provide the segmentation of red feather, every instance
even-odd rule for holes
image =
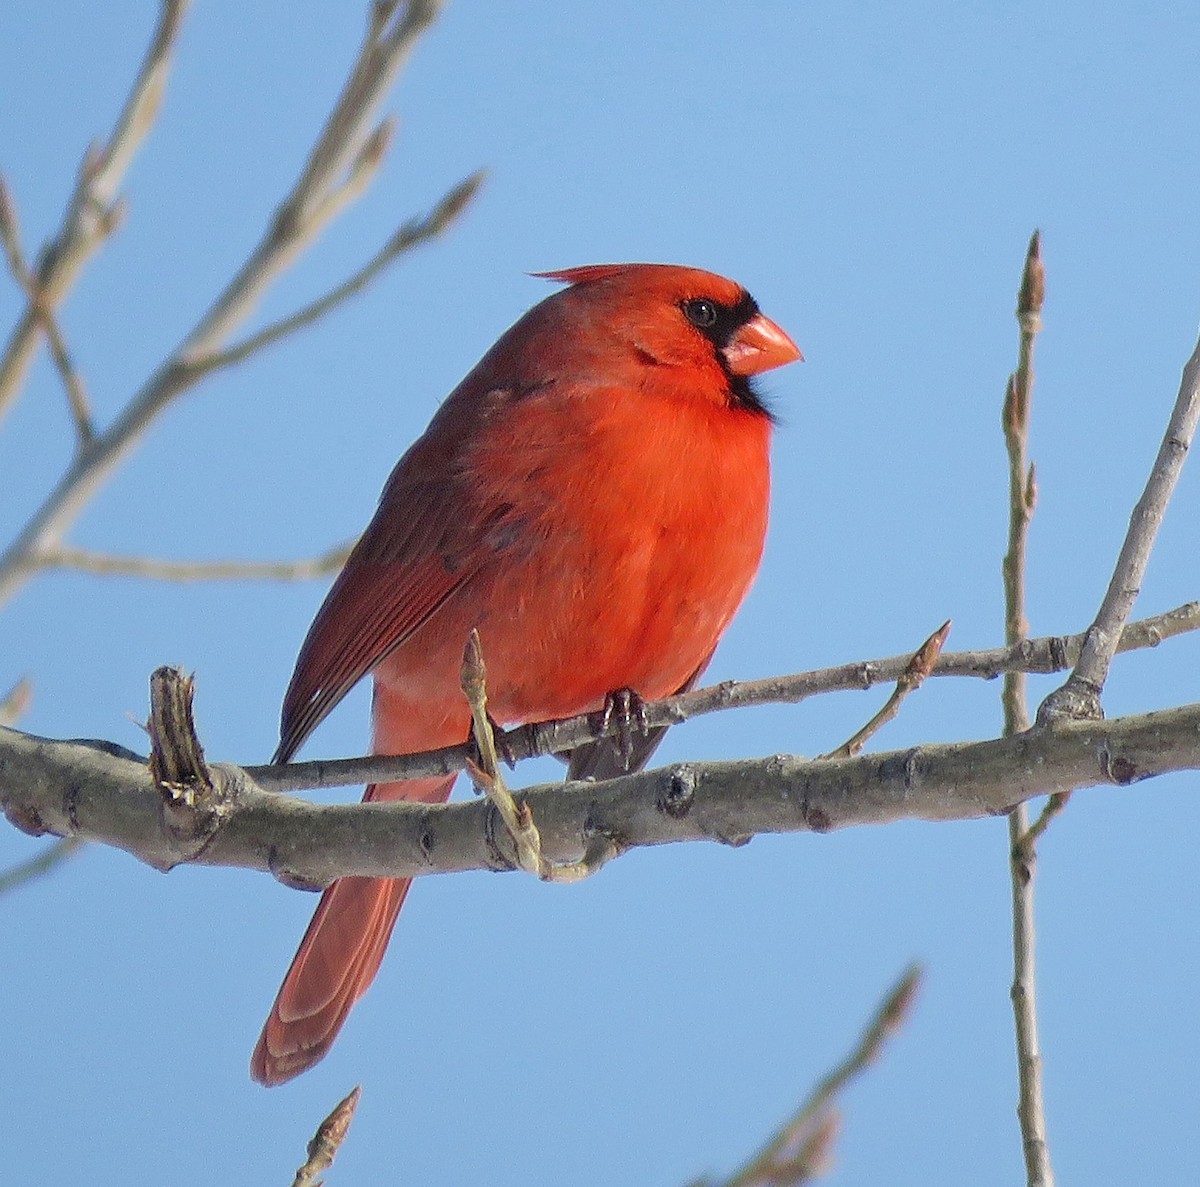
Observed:
[[[458,684],[463,648],[471,628],[479,629],[489,673],[489,708],[503,725],[599,709],[611,691],[628,688],[648,699],[670,694],[695,680],[743,598],[759,564],[768,515],[770,418],[752,395],[747,376],[801,357],[791,341],[734,282],[699,270],[660,265],[599,265],[544,274],[572,286],[544,300],[507,331],[452,394],[389,478],[374,517],[314,620],[283,703],[279,757],[287,760],[362,675],[375,673],[374,746],[377,753],[406,753],[465,740],[470,718]],[[252,1060],[254,1078],[273,1085],[297,1074],[325,1055],[351,1007],[374,979],[409,882],[346,878],[327,889],[281,989]],[[445,800],[453,780],[435,779],[369,787],[367,799]],[[607,743],[577,755],[573,770],[605,776],[619,769]],[[647,761],[658,735],[635,752],[635,766]]]

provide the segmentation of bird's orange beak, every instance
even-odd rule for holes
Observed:
[[[796,361],[803,361],[803,355],[789,335],[760,312],[736,332],[722,351],[729,369],[735,375],[747,376],[757,374]]]

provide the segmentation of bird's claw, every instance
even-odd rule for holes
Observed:
[[[614,729],[614,734],[623,766],[628,770],[633,754],[635,730],[643,739],[649,734],[649,727],[646,706],[642,697],[632,688],[622,688],[611,692],[606,695],[601,724],[602,732],[607,734],[610,729]]]

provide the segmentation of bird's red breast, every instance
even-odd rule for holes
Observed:
[[[463,648],[471,628],[479,629],[489,675],[489,708],[504,725],[599,709],[610,692],[628,687],[647,699],[671,694],[698,676],[753,580],[761,555],[768,514],[770,416],[752,376],[802,356],[738,284],[705,271],[665,265],[594,265],[545,275],[570,285],[537,305],[503,335],[445,402],[387,480],[378,509],[311,626],[284,701],[278,757],[285,761],[349,689],[369,671],[375,675],[374,741],[376,752],[400,753],[460,742],[468,736],[469,714],[458,684]],[[352,1004],[373,977],[408,883],[346,879],[330,888],[295,960],[255,1053],[253,1074],[267,1084],[289,1078],[323,1056]],[[429,780],[368,787],[367,798],[445,798],[449,783]]]

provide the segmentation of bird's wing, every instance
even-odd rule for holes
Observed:
[[[322,720],[363,676],[422,627],[475,572],[467,545],[470,527],[455,480],[445,476],[406,473],[403,460],[385,489],[376,514],[353,551],[310,627],[282,706],[280,743],[274,761],[287,761]]]

